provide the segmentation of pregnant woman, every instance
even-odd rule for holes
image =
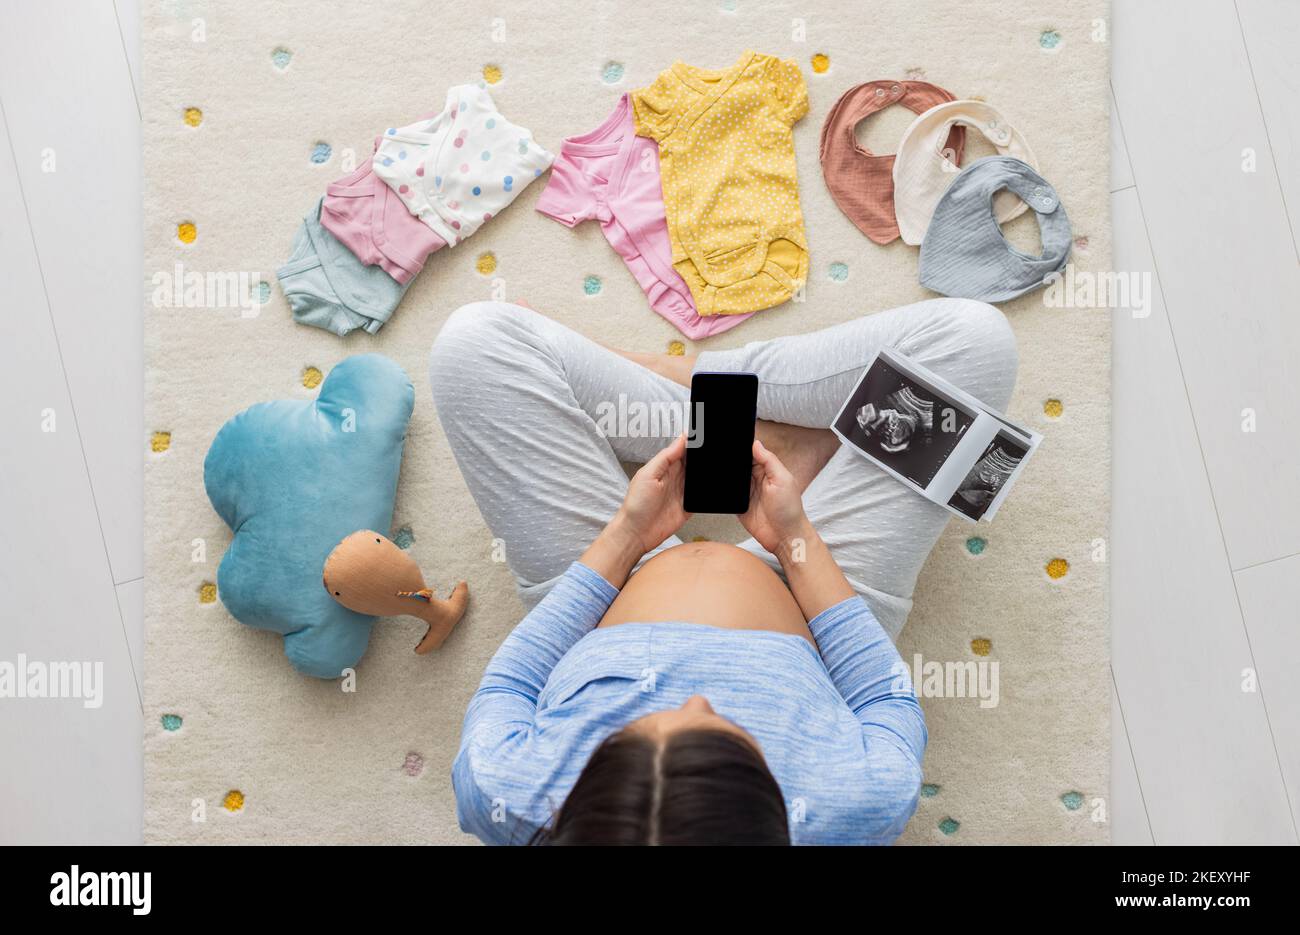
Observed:
[[[979,302],[937,298],[823,330],[686,358],[613,352],[531,310],[500,303],[476,303],[455,311],[435,342],[431,358],[431,390],[452,451],[493,536],[500,539],[528,613],[495,653],[468,708],[453,776],[460,826],[489,844],[886,844],[897,838],[916,806],[927,734],[908,673],[892,642],[905,623],[917,574],[950,515],[845,447],[826,429],[879,349],[893,347],[999,410],[1008,404],[1017,368],[1013,334],[999,310]],[[634,413],[686,411],[691,373],[696,370],[757,372],[760,379],[751,508],[740,520],[751,537],[739,545],[680,541],[685,440]],[[619,461],[643,464],[630,483]]]

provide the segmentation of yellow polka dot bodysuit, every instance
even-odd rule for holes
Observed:
[[[632,93],[637,134],[658,141],[663,193],[675,267],[689,286],[700,315],[741,314],[768,308],[789,300],[807,277],[808,255],[799,200],[792,127],[808,110],[806,87],[796,63],[747,51],[732,67],[712,72],[678,62],[660,74],[652,85]]]

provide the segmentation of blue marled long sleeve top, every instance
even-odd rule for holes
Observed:
[[[822,612],[808,623],[821,654],[801,637],[768,631],[725,629],[685,622],[625,623],[605,629],[595,629],[619,591],[595,572],[576,561],[551,591],[510,634],[493,657],[467,711],[453,777],[460,827],[489,844],[524,844],[557,811],[597,745],[642,715],[678,706],[694,693],[705,696],[717,712],[739,724],[757,739],[786,800],[795,844],[888,844],[897,837],[916,808],[927,732],[908,672],[894,646],[861,597],[850,598]]]

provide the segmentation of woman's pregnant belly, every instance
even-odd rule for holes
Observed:
[[[633,574],[598,625],[605,628],[622,623],[676,621],[698,623],[722,628],[776,631],[801,636],[816,646],[802,613],[787,586],[769,566],[749,552],[726,543],[702,542],[680,544],[657,555]]]

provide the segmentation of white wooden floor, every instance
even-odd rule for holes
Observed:
[[[1115,843],[1296,843],[1300,788],[1300,458],[1300,75],[1293,65],[1300,38],[1300,1],[1271,0],[1113,0],[1113,206],[1116,270],[1151,272],[1156,294],[1149,318],[1117,317],[1114,342],[1113,781],[1110,815]],[[0,659],[103,660],[107,686],[103,708],[86,711],[79,702],[0,699],[0,842],[132,842],[141,839],[142,457],[147,445],[142,414],[140,114],[137,0],[34,3],[0,0],[0,581]]]

